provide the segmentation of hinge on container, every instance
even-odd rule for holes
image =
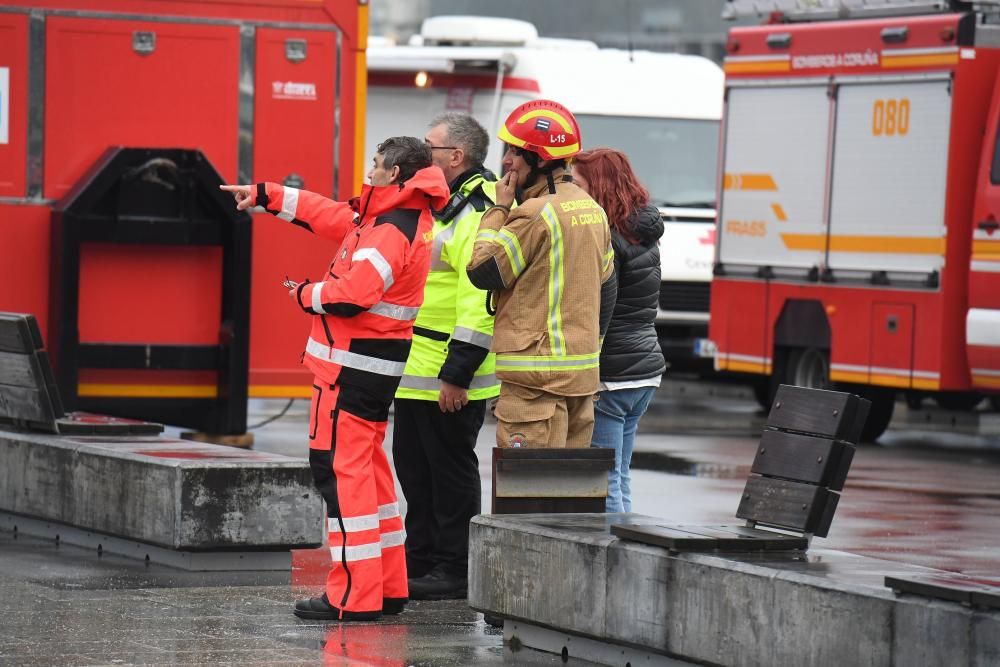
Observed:
[[[135,52],[141,55],[149,55],[155,51],[156,43],[156,33],[149,31],[133,31],[132,47]]]
[[[303,39],[294,39],[290,38],[285,40],[285,55],[288,60],[293,63],[298,63],[304,61],[307,55],[307,42]]]

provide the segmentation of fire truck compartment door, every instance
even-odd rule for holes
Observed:
[[[826,84],[756,87],[731,87],[728,92],[725,135],[724,173],[718,258],[724,264],[810,268],[819,265],[823,259],[824,187],[827,163],[830,105]]]
[[[828,265],[832,269],[930,273],[944,265],[945,235],[944,213],[951,110],[950,81],[945,79],[927,81],[865,82],[844,83],[839,86],[833,162]]]

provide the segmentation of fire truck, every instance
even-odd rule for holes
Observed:
[[[730,30],[725,61],[726,93],[719,168],[720,205],[709,334],[717,346],[716,367],[722,370],[756,375],[764,402],[779,383],[821,387],[840,385],[874,401],[865,437],[875,440],[889,424],[897,395],[931,394],[943,408],[969,408],[1000,387],[1000,80],[1000,3],[885,0],[804,0],[733,2],[727,7],[730,16],[764,16],[766,24]]]
[[[715,173],[724,75],[717,64],[701,56],[604,49],[589,41],[540,37],[534,25],[521,20],[473,16],[439,16],[426,19],[407,45],[370,42],[368,52],[367,144],[369,153],[389,132],[424,136],[431,117],[446,110],[473,114],[492,135],[506,116],[521,103],[536,98],[553,98],[572,110],[580,123],[585,147],[610,146],[624,151],[664,217],[665,232],[661,242],[661,289],[656,323],[662,347],[672,367],[711,370],[712,348],[707,344],[709,296],[715,228]],[[503,145],[497,140],[491,147],[485,164],[499,174]]]
[[[217,434],[245,432],[247,397],[310,397],[311,378],[298,363],[308,324],[291,309],[282,281],[288,274],[298,279],[323,272],[335,248],[270,216],[236,214],[232,198],[219,193],[218,184],[275,180],[339,198],[352,196],[363,174],[363,113],[367,0],[132,0],[16,0],[0,8],[0,310],[35,314],[56,372],[53,379],[68,407],[155,420]]]

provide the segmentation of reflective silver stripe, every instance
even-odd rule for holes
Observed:
[[[326,282],[319,282],[314,285],[311,295],[311,306],[314,313],[319,314],[323,314],[324,312],[321,302],[321,291]]]
[[[328,518],[328,531],[333,532],[340,532],[340,522],[343,522],[343,527],[344,531],[350,533],[363,531],[377,529],[379,525],[379,516],[376,514],[372,514],[355,517],[344,517],[340,518],[334,517]]]
[[[410,321],[416,318],[419,308],[387,303],[388,302],[379,302],[370,308],[368,312],[401,321]]]
[[[331,558],[335,564],[345,561],[350,562],[381,557],[382,541],[378,542],[355,546],[339,547],[330,547]]]
[[[405,366],[405,362],[397,362],[359,354],[326,346],[309,337],[306,347],[306,353],[321,360],[339,364],[346,367],[372,372],[378,374],[398,377],[402,376]]]
[[[404,545],[405,541],[405,531],[401,530],[380,534],[380,545],[382,549]]]
[[[355,252],[352,256],[352,261],[365,260],[369,261],[382,278],[384,285],[384,291],[388,291],[394,281],[394,279],[391,266],[377,248],[363,248]]]
[[[283,190],[282,208],[276,217],[289,222],[296,218],[295,217],[299,195],[299,189],[285,186]]]
[[[431,259],[431,270],[441,271],[446,270],[454,271],[453,267],[442,260],[443,247],[444,243],[450,240],[454,237],[457,224],[458,216],[451,221],[451,223],[442,229],[433,239]],[[463,215],[460,212],[459,216]]]
[[[470,343],[471,344],[489,350],[491,347],[493,338],[491,335],[482,333],[469,328],[456,326],[452,335],[452,339]]]
[[[394,502],[378,506],[378,519],[381,520],[392,518],[400,516],[399,507],[397,502]]]
[[[440,379],[433,377],[425,377],[406,374],[402,377],[399,388],[422,390],[436,391],[440,390]],[[472,380],[468,389],[471,390],[494,387],[499,383],[494,374],[486,374],[481,376],[475,376]]]

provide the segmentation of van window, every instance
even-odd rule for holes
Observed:
[[[653,203],[661,207],[715,208],[717,157],[719,122],[714,120],[699,120],[578,114],[584,148],[609,147],[619,149],[628,156],[637,175],[650,192]]]

